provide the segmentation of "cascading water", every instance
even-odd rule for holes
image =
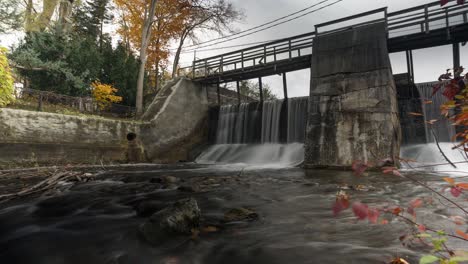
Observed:
[[[288,121],[287,138],[287,142],[290,143],[300,142],[304,142],[305,138],[306,125],[308,105],[308,97],[300,97],[298,98],[292,98],[288,100]]]
[[[275,143],[280,142],[280,124],[281,112],[283,105],[283,100],[276,100],[274,101],[267,101],[263,103],[262,120],[262,131],[261,135],[262,143]]]
[[[432,104],[423,104],[423,108],[425,119],[426,121],[435,120],[439,120],[430,126],[426,126],[426,134],[429,142],[435,142],[434,137],[430,128],[431,127],[439,142],[451,142],[453,137],[455,134],[455,127],[450,124],[449,120],[445,118],[441,115],[440,106],[444,103],[448,101],[442,94],[440,91],[433,95],[432,94],[435,83],[422,83],[416,85],[421,96],[424,99],[432,101]]]
[[[308,97],[283,100],[266,101],[262,104],[256,103],[244,103],[240,105],[227,105],[220,108],[216,140],[216,144],[210,147],[197,158],[198,163],[210,164],[214,163],[229,164],[246,164],[250,166],[283,167],[300,165],[304,158],[304,150],[303,145],[305,133]]]
[[[436,83],[428,83],[416,84],[422,100],[429,100],[432,102],[427,104],[422,104],[422,108],[424,113],[424,123],[426,132],[427,144],[421,144],[414,142],[404,146],[401,149],[401,157],[417,161],[418,162],[407,167],[408,169],[417,168],[422,168],[436,171],[453,172],[456,176],[457,172],[468,171],[467,157],[463,151],[453,148],[456,144],[452,141],[455,134],[455,128],[448,119],[442,116],[440,110],[440,106],[448,100],[439,92],[433,95],[433,88]],[[441,150],[448,159],[456,164],[456,169],[449,165],[446,159],[442,154]],[[426,122],[432,120],[438,120],[432,125],[428,125]],[[435,142],[434,134],[439,142],[439,147]]]

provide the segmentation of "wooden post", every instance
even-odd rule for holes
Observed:
[[[192,70],[192,78],[195,78],[196,62],[196,49],[194,52],[194,56]],[[157,79],[157,76],[156,77]]]
[[[289,56],[290,61],[292,58],[292,52],[291,47],[292,43],[291,45],[291,40],[288,41]]]
[[[286,72],[285,72],[281,75],[283,75],[283,87],[284,95],[284,99],[288,99],[287,86],[287,79]]]
[[[464,23],[467,23],[468,21],[468,14],[466,11],[463,15],[463,19]]]
[[[278,61],[277,60],[276,47],[275,45],[274,50],[274,62]]]
[[[41,91],[39,94],[38,102],[38,106],[37,111],[42,111],[43,107],[42,108],[43,102],[42,103],[43,97]]]
[[[459,43],[454,43],[453,46],[453,62],[454,70],[460,67],[460,47]]]
[[[236,83],[237,92],[238,102],[239,106],[241,103],[240,87],[240,83],[238,80]]]
[[[260,98],[260,102],[263,102],[264,101],[263,94],[263,88],[262,79],[263,78],[259,77],[259,86]]]
[[[221,106],[221,102],[220,89],[220,84],[218,80],[217,85],[217,96],[218,106]]]
[[[412,50],[410,50],[409,53],[410,57],[411,73],[411,80],[414,84],[415,79],[414,76],[414,63],[413,59]]]

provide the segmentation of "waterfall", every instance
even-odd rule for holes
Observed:
[[[288,99],[288,118],[287,125],[288,123],[287,136],[287,142],[290,143],[300,142],[304,142],[305,137],[306,125],[306,119],[308,107],[308,97],[301,97],[295,98]]]
[[[455,127],[451,125],[450,121],[446,118],[442,116],[440,110],[440,106],[444,103],[449,101],[443,96],[441,91],[437,92],[433,97],[432,95],[433,91],[433,87],[438,83],[432,82],[430,83],[421,83],[416,85],[422,98],[423,99],[432,101],[432,104],[423,104],[423,108],[425,119],[425,121],[434,120],[439,120],[432,125],[435,134],[439,142],[451,142],[452,138],[455,134]],[[431,131],[426,123],[426,134],[429,142],[433,142],[435,141]]]
[[[267,101],[263,103],[262,120],[262,130],[261,137],[262,143],[275,143],[280,142],[280,124],[281,112],[283,105],[283,100],[276,100],[274,101]]]
[[[247,143],[252,143],[256,141],[256,127],[258,127],[259,118],[258,103],[243,103],[240,105],[227,105],[221,106],[219,113],[219,120],[216,134],[216,144],[224,144]]]
[[[229,164],[246,164],[250,166],[283,167],[300,165],[304,158],[304,148],[303,144],[305,136],[308,97],[286,99],[262,102],[246,103],[238,105],[225,105],[220,108],[216,136],[216,144],[209,147],[195,160],[199,163],[210,164],[214,163]]]

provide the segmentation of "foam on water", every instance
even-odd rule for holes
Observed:
[[[468,174],[468,164],[466,155],[459,149],[452,149],[455,145],[454,143],[444,142],[439,143],[439,144],[442,151],[451,162],[455,163],[456,169],[448,163],[435,143],[420,144],[416,145],[402,146],[400,157],[417,161],[416,163],[410,163],[410,166],[402,164],[405,169],[420,169],[454,175],[454,176],[462,174]]]
[[[290,144],[220,144],[211,146],[201,155],[197,158],[196,162],[203,164],[233,164],[258,168],[260,167],[271,168],[277,168],[292,167],[300,165],[303,161],[304,157],[304,146],[300,143],[294,143]]]

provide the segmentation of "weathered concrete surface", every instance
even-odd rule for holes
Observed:
[[[305,146],[305,167],[350,167],[355,160],[375,163],[379,160],[386,158],[393,158],[399,154],[400,125],[398,118],[398,109],[396,93],[388,52],[384,23],[377,23],[331,34],[319,35],[314,42],[311,71],[311,83],[306,141]]]
[[[128,150],[131,149],[131,158],[138,160],[142,153],[139,142],[140,122],[135,122],[111,120],[97,117],[84,117],[2,108],[0,108],[0,167],[10,167],[34,165],[76,164],[96,164],[114,162],[129,162]],[[138,137],[130,143],[127,139],[128,133],[135,133]],[[140,155],[134,153],[138,151]]]
[[[150,123],[142,127],[142,140],[145,147],[145,154],[147,159],[152,162],[161,163],[170,163],[185,160],[189,160],[190,150],[201,144],[205,143],[208,139],[208,126],[209,106],[206,89],[200,85],[184,78],[178,78],[165,86],[149,107],[142,119]]]

